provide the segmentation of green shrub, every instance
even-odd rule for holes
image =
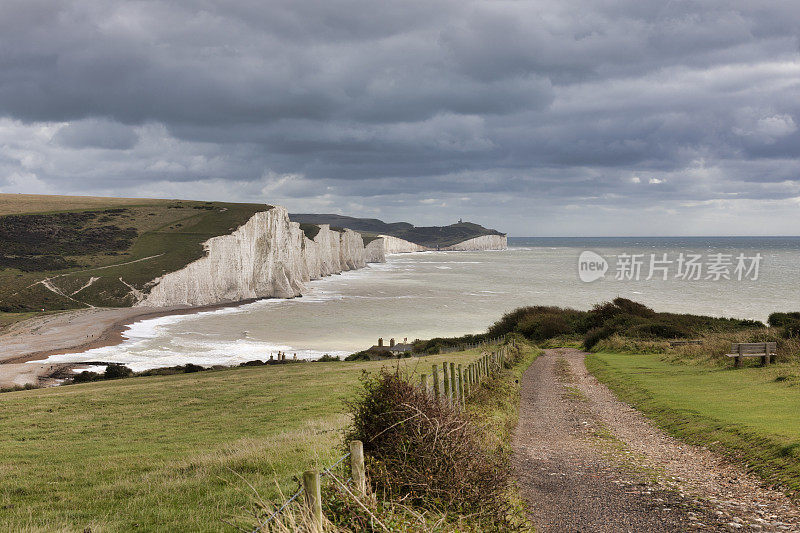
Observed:
[[[690,338],[696,335],[694,332],[682,326],[664,322],[648,322],[631,327],[626,332],[628,336],[641,338],[675,339],[680,338]]]
[[[371,360],[370,356],[368,351],[361,351],[348,355],[345,359],[345,361],[367,361]]]
[[[537,341],[542,341],[554,337],[570,333],[573,331],[562,314],[549,313],[544,314],[536,314],[524,316],[517,325],[516,330],[528,338]]]
[[[783,327],[783,333],[786,338],[795,338],[800,337],[800,319],[789,318],[785,323]]]
[[[583,343],[585,350],[591,350],[598,342],[611,336],[614,332],[612,329],[603,327],[598,327],[589,331],[584,338]]]
[[[768,324],[772,327],[785,327],[789,323],[795,321],[800,320],[800,312],[776,312],[769,315],[768,320]]]
[[[121,364],[111,363],[106,368],[103,375],[103,379],[119,379],[131,377],[133,375],[133,371],[129,368]]]
[[[102,379],[103,379],[101,375],[95,372],[89,371],[83,371],[79,373],[72,377],[72,383],[80,383],[96,381]]]
[[[413,353],[424,353],[429,355],[433,355],[441,353],[441,348],[458,346],[464,344],[474,344],[482,342],[498,336],[488,333],[484,334],[470,334],[459,337],[443,338],[439,337],[428,340],[418,340],[413,343]]]

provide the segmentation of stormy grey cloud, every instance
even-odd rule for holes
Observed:
[[[517,234],[800,233],[800,5],[791,0],[759,4],[743,1],[570,0],[525,2],[411,1],[153,1],[149,2],[6,0],[0,20],[0,191],[188,197],[280,203],[299,211],[321,210],[439,224],[464,216]]]

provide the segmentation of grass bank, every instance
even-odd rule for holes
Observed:
[[[800,497],[800,370],[796,364],[782,364],[764,368],[747,368],[736,370],[701,364],[674,364],[656,355],[638,355],[611,353],[597,353],[587,356],[587,368],[625,401],[637,408],[671,434],[692,443],[706,446],[748,466],[767,481],[778,484],[794,497]]]
[[[328,465],[338,456],[342,429],[348,423],[344,401],[355,391],[362,371],[376,371],[384,365],[396,365],[397,361],[346,363],[315,363],[243,368],[178,375],[145,377],[8,393],[0,395],[0,524],[10,531],[73,531],[91,527],[92,531],[218,531],[225,527],[222,520],[241,515],[241,509],[252,505],[252,491],[242,479],[246,479],[264,498],[279,498],[278,487],[286,493],[297,485],[292,478],[315,464]],[[429,372],[431,363],[470,361],[477,356],[476,351],[402,360],[400,364],[412,371]]]

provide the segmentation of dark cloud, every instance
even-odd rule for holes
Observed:
[[[96,148],[121,150],[133,148],[138,139],[138,134],[131,128],[122,124],[106,120],[86,119],[74,122],[60,129],[53,137],[53,141],[64,147],[77,149],[86,148]]]
[[[800,195],[800,7],[795,0],[757,4],[749,1],[549,0],[534,2],[472,2],[449,0],[375,2],[371,0],[170,2],[8,0],[0,18],[0,156],[0,190],[11,191],[208,196],[287,203],[306,212],[318,207],[430,223],[475,212],[518,234],[552,231],[547,223],[526,229],[540,215],[565,217],[555,228],[578,224],[626,233],[623,216],[633,203],[653,210],[651,231],[659,230],[678,212],[701,234],[738,201],[762,202],[764,223],[771,209],[796,209]],[[593,225],[589,214],[576,216],[576,206],[592,207],[607,223]],[[797,233],[800,228],[785,222],[774,231]],[[733,225],[746,233],[745,221]]]

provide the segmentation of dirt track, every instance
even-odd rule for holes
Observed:
[[[532,518],[538,531],[569,532],[760,531],[800,531],[800,509],[780,492],[762,487],[758,479],[703,448],[684,444],[656,429],[639,413],[615,398],[608,389],[586,371],[583,352],[572,349],[547,350],[523,376],[520,418],[514,441],[514,468],[521,491],[528,502]]]

